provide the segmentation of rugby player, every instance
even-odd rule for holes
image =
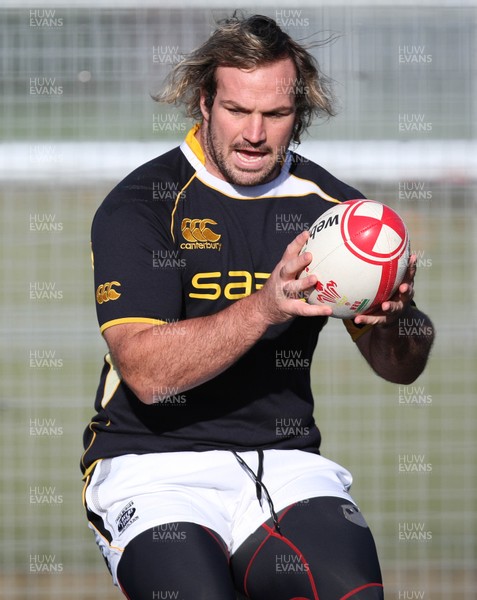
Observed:
[[[298,254],[308,236],[306,227],[335,203],[364,196],[317,165],[292,151],[315,116],[334,113],[329,85],[308,50],[285,34],[272,19],[258,16],[226,19],[203,45],[175,67],[159,100],[184,105],[197,122],[180,146],[138,168],[114,188],[97,211],[92,228],[96,306],[101,331],[108,346],[95,404],[96,413],[85,431],[82,464],[85,481],[84,499],[89,523],[117,586],[131,599],[234,600],[237,593],[255,600],[344,599],[369,600],[383,598],[383,585],[373,536],[349,491],[353,479],[348,470],[320,454],[320,432],[313,418],[314,401],[310,384],[311,357],[331,310],[299,299],[316,283],[316,277],[296,278],[311,261],[310,253]],[[374,371],[388,381],[409,384],[423,371],[432,343],[432,324],[413,302],[415,265],[413,256],[404,282],[393,298],[373,313],[343,322],[359,350]],[[398,320],[407,317],[426,324],[426,335],[399,336]],[[284,215],[300,215],[301,232],[276,227]],[[300,361],[287,369],[281,359],[291,355]]]

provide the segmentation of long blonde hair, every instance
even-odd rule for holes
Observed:
[[[184,105],[188,116],[200,122],[202,118],[200,107],[200,92],[205,91],[207,108],[212,108],[216,92],[216,67],[223,66],[251,69],[286,58],[291,58],[295,66],[297,75],[293,88],[296,112],[292,141],[299,143],[301,136],[311,124],[315,116],[334,116],[334,101],[329,79],[321,72],[315,59],[304,46],[296,42],[269,17],[258,15],[242,18],[235,15],[221,22],[218,27],[204,44],[188,55],[172,69],[168,77],[164,89],[153,98],[159,102]]]

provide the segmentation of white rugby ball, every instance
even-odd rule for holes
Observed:
[[[308,303],[328,305],[334,310],[332,316],[343,319],[352,318],[359,314],[368,312],[390,298],[403,280],[409,262],[410,246],[408,230],[400,216],[388,206],[373,200],[357,199],[337,204],[320,216],[310,228],[310,237],[300,252],[310,251],[313,256],[312,262],[299,276],[303,277],[312,273],[318,277],[318,282],[307,299]]]

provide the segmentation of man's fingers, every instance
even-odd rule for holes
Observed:
[[[417,269],[417,255],[415,254],[411,254],[408,265],[403,281],[403,283],[412,283],[414,279]]]
[[[314,305],[303,302],[301,302],[300,306],[296,309],[294,314],[297,316],[310,317],[325,316],[327,317],[332,315],[332,311],[331,307],[324,305]]]
[[[280,278],[285,281],[294,280],[310,263],[312,259],[311,253],[305,251],[305,253],[285,261],[280,270]]]
[[[310,275],[300,279],[294,279],[290,281],[290,282],[283,286],[284,296],[290,298],[306,298],[306,292],[310,292],[314,289],[317,279],[315,275]]]
[[[289,243],[282,258],[283,261],[286,262],[291,259],[297,256],[308,239],[309,237],[309,232],[306,230],[304,230]]]
[[[299,275],[312,260],[312,254],[309,252],[300,253],[309,236],[309,232],[306,230],[300,233],[287,247],[281,261],[282,265],[279,272],[279,275],[281,279],[286,281],[294,279]]]

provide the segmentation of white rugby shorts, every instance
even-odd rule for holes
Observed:
[[[209,528],[220,535],[232,555],[243,542],[264,522],[270,518],[270,509],[266,499],[258,500],[255,483],[242,467],[231,451],[219,451],[158,453],[141,455],[127,455],[99,461],[85,490],[86,508],[101,518],[88,526],[95,532],[96,541],[111,570],[113,581],[117,585],[116,571],[124,548],[134,537],[151,528],[158,527],[158,539],[163,535],[174,536],[174,531],[167,532],[166,523],[192,522]],[[353,502],[348,492],[353,478],[347,469],[319,455],[299,450],[264,450],[262,481],[269,493],[276,513],[294,503],[321,496],[334,496]],[[258,467],[258,451],[238,453],[256,475]]]

